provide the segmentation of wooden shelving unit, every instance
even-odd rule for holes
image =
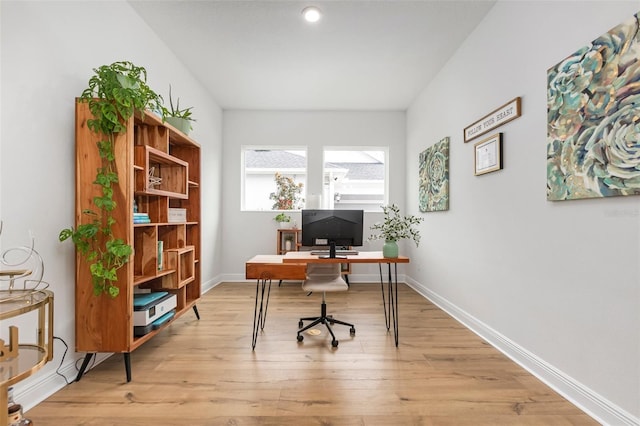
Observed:
[[[133,312],[133,298],[136,291],[167,291],[176,295],[177,305],[174,319],[193,309],[197,317],[196,304],[201,295],[200,259],[201,253],[200,227],[200,147],[198,143],[149,111],[144,114],[138,113],[127,122],[127,132],[118,135],[115,144],[116,165],[119,181],[114,191],[114,199],[118,206],[114,216],[117,222],[114,232],[116,238],[121,238],[135,249],[130,261],[118,271],[119,295],[115,298],[94,295],[87,262],[78,255],[76,266],[76,352],[87,352],[86,363],[89,356],[99,352],[124,353],[127,366],[127,380],[130,380],[129,354],[168,326],[172,321],[140,337],[134,336]],[[98,136],[87,128],[86,121],[92,117],[87,104],[76,100],[76,226],[86,219],[81,211],[94,208],[92,198],[98,195],[99,188],[93,182],[100,161],[96,145]],[[148,213],[151,223],[133,224],[134,200],[139,212]],[[169,221],[169,208],[186,210],[186,219],[181,222]],[[162,253],[157,252],[162,241]],[[83,367],[77,379],[83,374]]]

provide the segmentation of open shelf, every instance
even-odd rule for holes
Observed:
[[[188,178],[189,174],[187,162],[172,156],[148,145],[135,146],[135,165],[139,167],[136,176],[136,181],[135,190],[136,194],[142,194],[157,195],[184,199],[188,199]]]

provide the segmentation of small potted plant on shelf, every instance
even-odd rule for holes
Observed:
[[[285,251],[291,251],[293,247],[294,235],[292,234],[288,234],[284,236],[285,246]]]
[[[374,232],[368,239],[370,240],[383,239],[385,242],[383,246],[383,256],[387,258],[398,258],[398,248],[397,241],[404,239],[412,239],[415,243],[417,248],[420,240],[420,231],[413,226],[419,224],[424,219],[412,215],[408,216],[401,215],[399,209],[395,204],[385,206],[381,206],[384,213],[384,221],[376,223],[369,228]]]
[[[178,97],[174,107],[171,90],[171,86],[169,86],[169,99],[170,109],[163,108],[163,119],[186,135],[192,130],[191,122],[196,121],[192,116],[192,107],[181,109],[179,104],[180,100]]]
[[[291,221],[291,216],[288,215],[282,212],[281,212],[275,216],[274,220],[278,223],[280,228],[282,229],[286,229],[288,228]]]
[[[87,128],[100,136],[97,146],[102,165],[97,171],[94,183],[99,186],[101,195],[93,198],[94,209],[87,209],[82,212],[84,221],[76,226],[60,230],[59,241],[71,239],[75,245],[77,251],[88,261],[95,295],[106,293],[113,297],[118,295],[119,289],[116,285],[117,271],[128,262],[134,250],[123,239],[115,237],[113,230],[117,224],[112,212],[117,208],[128,208],[124,206],[118,206],[114,198],[119,180],[115,158],[115,143],[117,134],[126,132],[129,121],[136,111],[143,114],[145,110],[162,110],[162,97],[154,92],[146,83],[147,75],[146,69],[125,61],[120,61],[94,69],[95,75],[91,77],[79,100],[87,103],[93,117],[86,122]]]

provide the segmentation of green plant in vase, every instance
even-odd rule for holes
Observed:
[[[405,216],[401,215],[399,208],[394,204],[385,206],[381,206],[384,213],[384,221],[376,223],[369,228],[375,232],[367,238],[370,241],[380,239],[385,241],[383,248],[383,257],[392,258],[398,257],[398,249],[397,242],[403,239],[412,239],[418,248],[421,236],[419,230],[414,227],[425,219],[413,215]]]
[[[100,187],[100,195],[93,198],[95,210],[87,209],[82,212],[88,221],[79,225],[61,230],[59,236],[60,241],[71,239],[79,252],[89,264],[94,294],[99,295],[105,293],[114,298],[119,294],[119,288],[114,284],[117,280],[117,271],[128,262],[133,252],[132,247],[123,240],[114,236],[113,229],[116,222],[112,212],[118,207],[114,197],[114,187],[120,180],[116,172],[114,147],[116,135],[127,130],[127,123],[136,111],[143,113],[146,109],[161,111],[163,107],[162,97],[157,94],[146,84],[147,74],[146,69],[127,61],[120,61],[94,69],[95,74],[90,79],[87,87],[82,93],[79,101],[87,103],[94,118],[87,120],[87,128],[100,136],[97,146],[102,166],[98,168],[94,183]]]

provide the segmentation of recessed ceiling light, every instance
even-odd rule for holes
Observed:
[[[319,21],[321,17],[321,12],[317,7],[313,6],[310,6],[303,9],[302,14],[304,18],[307,22],[311,22],[311,23]]]

